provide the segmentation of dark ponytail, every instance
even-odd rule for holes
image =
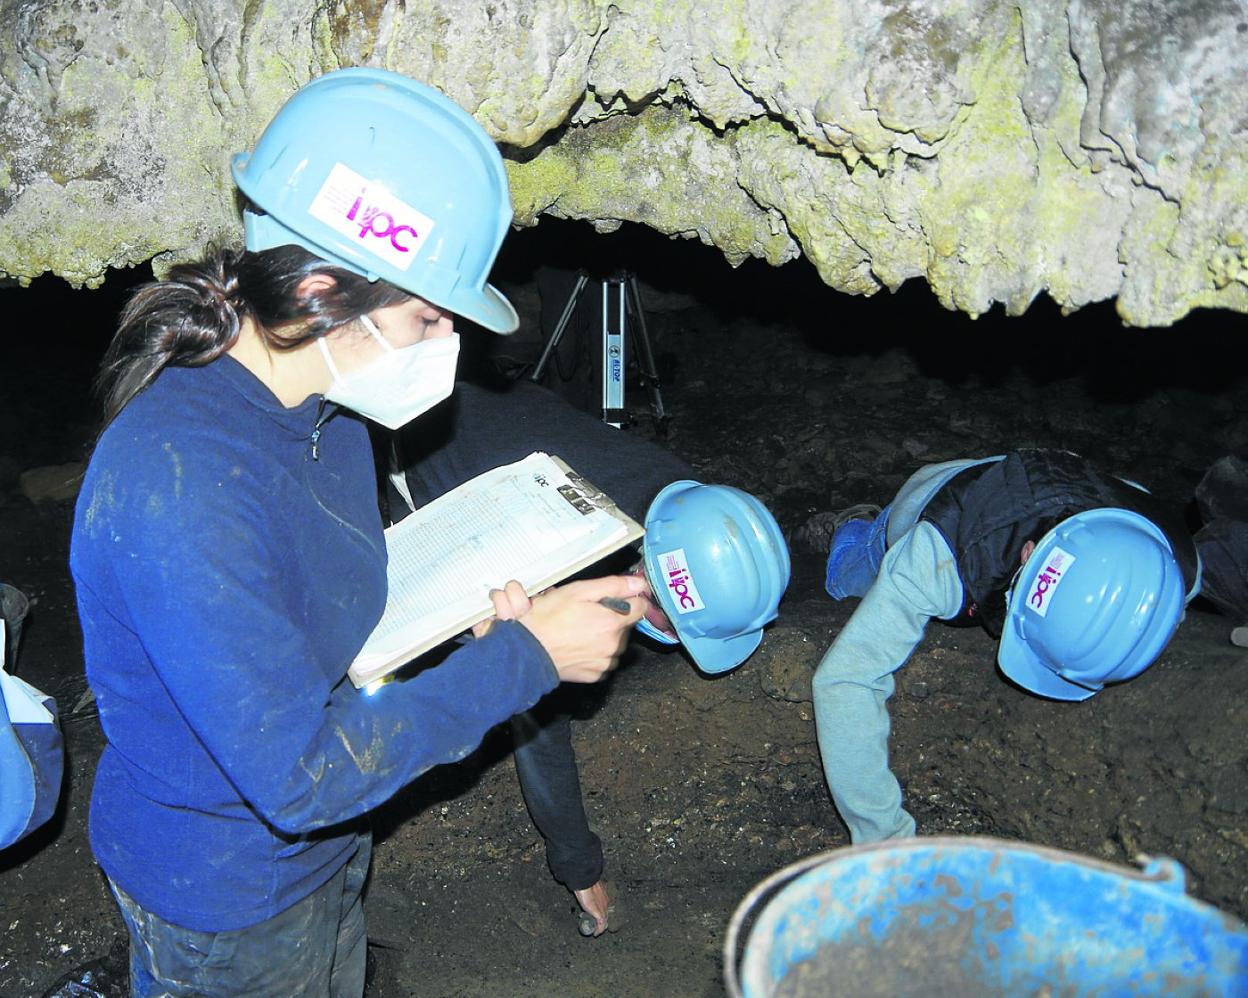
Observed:
[[[410,294],[382,281],[369,282],[366,278],[328,263],[302,247],[289,245],[257,252],[215,249],[201,262],[175,265],[164,280],[144,284],[135,290],[121,313],[118,329],[104,357],[96,385],[104,406],[104,426],[108,425],[167,366],[200,366],[213,362],[236,343],[243,320],[249,319],[272,350],[288,349],[356,319],[372,310],[410,299]],[[300,295],[297,290],[305,278],[318,272],[334,279],[333,287],[320,293]]]

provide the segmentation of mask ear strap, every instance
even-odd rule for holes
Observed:
[[[317,343],[324,360],[333,380],[334,384],[342,385],[342,378],[326,344],[326,337],[322,335],[317,338]]]
[[[678,638],[659,630],[657,627],[644,617],[642,617],[635,626],[636,629],[647,636],[661,643],[668,645],[676,645],[680,643]]]
[[[1025,563],[1020,565],[1013,575],[1005,591],[1005,597],[1007,608],[1009,607],[1013,599],[1016,588],[1021,575],[1026,566]]]
[[[366,314],[361,314],[358,319],[366,329],[383,347],[387,351],[392,353],[396,350],[384,337],[372,319]]]

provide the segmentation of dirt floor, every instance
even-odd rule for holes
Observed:
[[[822,593],[822,555],[802,529],[815,514],[865,501],[883,502],[922,463],[1030,445],[1071,447],[1184,506],[1205,468],[1223,453],[1248,454],[1248,377],[1240,360],[1243,317],[1201,314],[1170,330],[1122,330],[1107,306],[1064,317],[1041,301],[1021,320],[988,315],[975,322],[940,310],[922,286],[864,301],[833,294],[801,266],[727,270],[700,248],[644,238],[602,246],[638,270],[670,417],[666,442],[708,480],[746,488],[768,502],[793,542],[794,576],[779,616],[754,658],[729,675],[706,679],[681,655],[637,641],[611,682],[583,693],[576,735],[588,810],[608,850],[609,876],[619,888],[620,930],[593,941],[578,936],[572,898],[547,874],[540,841],[526,817],[503,730],[464,763],[435,770],[383,809],[368,902],[372,965],[368,996],[719,995],[723,991],[720,949],[732,910],[754,883],[794,860],[848,842],[821,780],[809,696],[809,676],[854,605],[833,603]],[[1048,845],[1127,865],[1143,854],[1175,857],[1188,870],[1190,894],[1248,920],[1248,653],[1228,643],[1231,622],[1197,603],[1161,660],[1141,677],[1080,704],[1044,702],[1013,687],[994,669],[994,644],[983,632],[934,625],[900,679],[892,706],[894,766],[922,834],[987,835]],[[31,501],[19,488],[19,472],[81,459],[91,431],[86,385],[117,301],[108,292],[74,295],[73,349],[10,341],[0,374],[0,577],[33,598],[17,672],[57,697],[70,761],[62,808],[50,825],[0,856],[0,995],[124,994],[123,931],[86,843],[86,803],[102,739],[85,684],[66,555],[72,500]],[[33,291],[4,290],[0,304],[42,316],[34,327],[50,343],[68,299],[43,283]],[[654,434],[645,392],[631,385],[632,433]],[[508,345],[512,365],[535,353],[523,337]],[[95,992],[64,991],[64,982],[89,972]],[[516,285],[519,304],[536,319],[535,290]],[[532,275],[512,256],[517,282]]]

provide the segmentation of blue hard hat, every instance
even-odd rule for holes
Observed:
[[[256,209],[244,211],[245,245],[252,251],[296,243],[329,262],[374,280],[381,279],[496,332],[512,332],[519,323],[513,306],[486,280],[512,219],[509,185],[501,155],[487,133],[467,112],[439,91],[394,72],[370,68],[351,68],[329,72],[300,88],[275,115],[250,153],[237,153],[231,164],[235,183]]]
[[[655,597],[696,666],[705,673],[721,673],[742,664],[761,644],[763,627],[777,616],[778,604],[790,579],[790,556],[784,538],[772,514],[756,497],[734,487],[681,480],[666,486],[652,502],[645,517],[644,568]],[[644,621],[638,627],[645,633],[667,643],[676,643]]]
[[[1121,508],[1098,508],[1064,519],[1040,540],[1020,571],[1010,594],[997,660],[1004,674],[1029,691],[1053,699],[1076,701],[1090,698],[1107,683],[1125,681],[1145,670],[1161,653],[1179,625],[1185,603],[1185,581],[1165,534],[1146,517]]]

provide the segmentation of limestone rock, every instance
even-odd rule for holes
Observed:
[[[24,282],[49,270],[76,284],[98,285],[108,268],[193,258],[211,241],[237,241],[241,228],[228,166],[294,88],[341,65],[381,65],[429,82],[462,103],[505,146],[518,224],[535,225],[543,215],[586,220],[605,231],[631,221],[719,247],[732,264],[755,256],[777,265],[804,254],[834,289],[868,295],[922,277],[946,306],[977,316],[998,303],[1018,315],[1042,292],[1069,310],[1114,297],[1125,323],[1167,325],[1198,306],[1248,311],[1248,2],[1244,0],[732,0],[711,6],[687,0],[642,0],[626,6],[596,0],[25,0],[0,6],[0,273]]]

